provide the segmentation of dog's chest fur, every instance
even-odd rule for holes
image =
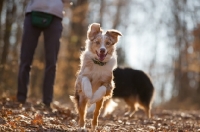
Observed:
[[[89,65],[83,69],[82,74],[83,76],[87,76],[89,79],[91,83],[93,92],[95,92],[99,87],[103,85],[107,85],[111,83],[112,79],[112,72],[115,67],[115,64],[116,58],[112,58],[108,63],[107,61],[107,64],[103,66],[99,66],[98,64],[93,64],[95,63],[91,62],[91,65]]]

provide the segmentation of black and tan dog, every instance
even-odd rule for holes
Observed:
[[[144,110],[146,114],[150,119],[151,115],[151,110],[154,92],[154,87],[150,79],[143,71],[139,70],[131,69],[132,68],[127,68],[121,69],[123,68],[118,68],[113,71],[114,76],[115,87],[114,91],[113,98],[120,98],[124,99],[124,100],[130,108],[129,112],[126,114],[129,114],[131,117],[137,109],[138,107]]]

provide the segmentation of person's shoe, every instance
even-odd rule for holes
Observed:
[[[34,106],[36,109],[43,110],[51,111],[52,109],[50,104],[46,104],[41,102],[39,102]]]
[[[44,102],[44,109],[48,111],[52,111],[51,104],[50,103],[46,104]]]
[[[45,107],[51,107],[50,103],[44,103]]]
[[[17,102],[19,102],[21,104],[25,104],[27,102],[24,100],[17,100]]]
[[[28,110],[32,108],[32,104],[28,102],[24,101],[16,101],[19,103],[19,107],[24,108]]]

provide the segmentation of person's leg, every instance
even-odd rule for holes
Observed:
[[[29,81],[29,73],[31,68],[31,64],[33,59],[34,52],[37,45],[39,36],[40,36],[41,30],[32,26],[31,21],[31,15],[29,14],[27,14],[24,21],[24,27],[22,39],[22,42],[20,54],[20,61],[18,77],[18,83],[17,100],[20,102],[25,103],[27,96],[27,88]]]
[[[56,67],[57,57],[60,45],[60,39],[62,31],[62,20],[56,17],[55,17],[52,22],[50,26],[44,30],[45,51],[45,59],[46,63],[44,79],[43,88],[43,102],[46,106],[50,106],[51,101],[52,103],[53,97],[53,90],[55,75],[56,71]]]

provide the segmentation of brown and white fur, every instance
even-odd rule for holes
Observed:
[[[92,127],[93,131],[98,125],[98,119],[100,112],[101,108],[103,105],[104,100],[109,98],[112,96],[112,92],[114,88],[113,75],[113,71],[117,66],[116,44],[118,41],[118,36],[122,36],[120,32],[116,30],[109,30],[104,33],[102,29],[100,28],[100,24],[96,23],[93,23],[88,27],[86,44],[85,49],[82,53],[80,57],[80,70],[79,70],[75,84],[75,98],[74,96],[75,102],[74,100],[79,116],[79,123],[80,127],[84,129],[85,127],[85,123],[87,107],[88,104],[96,104],[96,107],[93,114]]]

